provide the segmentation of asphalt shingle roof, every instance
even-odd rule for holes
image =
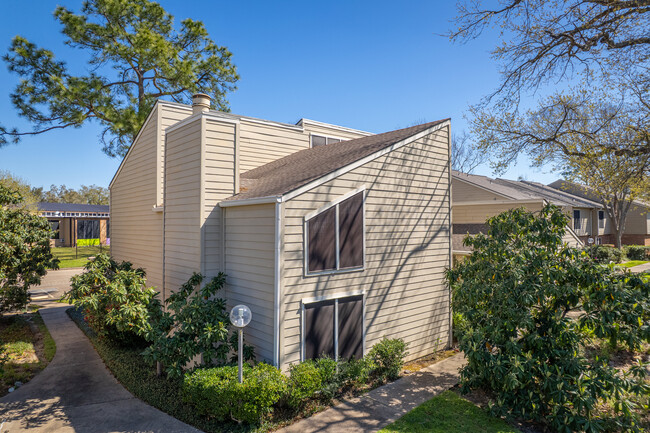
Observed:
[[[497,182],[511,186],[538,196],[547,200],[552,203],[557,204],[567,205],[575,207],[598,208],[603,206],[597,202],[572,194],[551,187],[540,183],[527,181],[515,181],[503,179],[496,179]]]
[[[507,184],[500,183],[495,179],[490,178],[486,176],[462,173],[453,169],[452,174],[453,178],[461,180],[487,190],[492,191],[509,199],[518,200],[525,200],[538,199],[539,197],[531,193]]]
[[[109,205],[72,204],[74,203],[56,203],[42,202],[38,204],[38,209],[41,211],[79,212],[109,213]]]
[[[226,201],[239,200],[275,196],[281,196],[337,170],[384,149],[405,139],[445,122],[450,119],[445,119],[437,121],[366,137],[305,149],[241,174],[241,192],[224,200]]]

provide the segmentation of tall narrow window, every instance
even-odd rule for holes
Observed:
[[[581,221],[580,210],[574,210],[573,213],[574,225],[573,223],[574,229],[575,231],[579,231],[581,228]]]
[[[598,227],[602,229],[605,227],[605,218],[604,211],[600,210],[602,211],[598,211]]]
[[[309,220],[308,225],[309,233],[308,237],[309,251],[308,255],[309,271],[314,272],[336,269],[336,208],[332,207]]]
[[[50,220],[49,222],[51,230],[52,230],[51,239],[59,239],[60,234],[59,230],[60,228],[60,224],[58,220]]]
[[[363,219],[364,193],[362,191],[334,204],[312,217],[306,219],[307,249],[305,256],[307,262],[306,267],[307,273],[315,273],[327,271],[358,269],[362,268],[364,264],[364,223]]]

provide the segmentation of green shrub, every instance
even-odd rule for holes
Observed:
[[[634,349],[650,339],[647,322],[650,294],[650,286],[637,277],[622,275],[596,263],[586,253],[569,247],[561,241],[569,218],[558,208],[549,204],[536,214],[521,209],[511,210],[487,220],[487,235],[480,234],[465,240],[474,250],[466,260],[446,274],[452,290],[453,309],[464,316],[471,326],[458,342],[468,360],[461,372],[462,392],[480,388],[490,390],[496,396],[491,414],[529,419],[549,424],[552,430],[562,432],[602,430],[602,420],[594,415],[600,402],[609,401],[616,408],[614,416],[616,420],[629,426],[633,423],[631,395],[646,396],[649,390],[643,379],[643,368],[637,365],[623,374],[601,360],[590,361],[585,356],[585,328],[596,337],[625,342]],[[566,317],[571,310],[580,312],[578,319]]]
[[[629,245],[624,247],[625,254],[628,260],[647,260],[650,252],[650,248],[645,246],[637,245]]]
[[[220,273],[207,284],[200,288],[204,276],[196,273],[176,292],[172,293],[165,301],[167,309],[163,312],[159,302],[152,317],[152,326],[146,338],[153,343],[142,353],[148,360],[162,363],[169,378],[181,377],[187,364],[200,354],[206,365],[223,365],[227,363],[229,352],[238,350],[237,338],[229,338],[229,326],[230,322],[225,300],[214,296],[225,284],[225,274]],[[255,356],[252,348],[244,346],[244,358],[249,361]]]
[[[621,263],[623,256],[623,252],[619,249],[611,246],[597,245],[593,245],[591,246],[585,247],[585,250],[589,256],[595,261],[600,264]]]
[[[385,338],[372,347],[368,354],[368,359],[373,365],[372,375],[379,380],[394,380],[398,378],[404,364],[404,360],[407,354],[406,347],[406,343],[401,339],[389,339]]]
[[[338,381],[341,386],[347,386],[364,385],[369,383],[371,375],[375,375],[376,366],[369,355],[360,359],[339,360],[338,373]]]
[[[46,273],[48,268],[58,269],[58,260],[53,257],[50,247],[50,236],[52,232],[47,220],[35,214],[25,207],[21,193],[8,182],[6,187],[0,183],[0,314],[25,308],[30,300],[29,290],[31,286],[40,284],[42,278]]]
[[[204,369],[198,369],[186,375],[184,379],[183,390],[183,397],[185,401],[195,406],[197,412],[225,421],[233,419],[251,424],[257,424],[271,412],[272,408],[287,391],[286,378],[278,369],[267,364],[259,363],[254,368],[246,364],[243,371],[243,384],[238,383],[238,366],[227,366]]]
[[[453,334],[456,339],[460,340],[465,333],[466,333],[469,328],[469,323],[461,313],[453,311]]]
[[[155,289],[146,287],[145,272],[140,268],[134,269],[131,263],[127,262],[118,263],[106,254],[101,254],[87,264],[83,273],[71,278],[71,290],[64,295],[70,302],[84,311],[85,319],[94,331],[100,336],[124,343],[131,342],[138,337],[144,337],[151,329],[149,318],[149,309],[156,294]]]
[[[338,364],[336,360],[328,357],[322,357],[315,360],[314,362],[321,380],[321,396],[328,400],[334,398],[337,394],[341,386],[339,379],[338,368]]]
[[[319,370],[314,360],[308,360],[301,363],[289,366],[289,374],[287,382],[288,389],[287,394],[287,402],[288,406],[294,409],[298,409],[303,406],[306,400],[311,398],[323,387],[323,381]]]

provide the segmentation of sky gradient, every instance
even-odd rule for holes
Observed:
[[[232,113],[291,123],[307,118],[377,133],[408,126],[418,122],[452,117],[452,131],[457,134],[467,127],[464,115],[469,104],[475,104],[498,84],[498,65],[489,57],[489,51],[499,42],[496,34],[489,34],[466,45],[453,44],[441,35],[451,27],[455,11],[454,2],[423,1],[399,3],[392,1],[357,2],[343,1],[313,2],[276,2],[174,1],[166,0],[159,3],[179,21],[187,17],[202,20],[214,42],[229,47],[241,78],[229,99]],[[78,129],[66,129],[24,138],[21,143],[0,148],[0,170],[8,170],[35,186],[66,185],[77,189],[81,184],[107,186],[120,163],[120,158],[111,158],[102,153],[98,139],[99,125],[90,124]],[[58,58],[68,61],[73,70],[80,71],[85,67],[83,52],[64,46],[59,25],[51,15],[58,3],[78,13],[82,1],[23,0],[2,3],[0,21],[0,52],[6,53],[13,37],[19,34],[41,47],[52,50]],[[30,125],[18,117],[9,97],[19,79],[3,65],[0,69],[0,124],[28,131]],[[559,176],[546,170],[532,169],[524,160],[501,176],[513,179],[521,176],[548,184]],[[485,164],[475,173],[492,175],[490,168]]]

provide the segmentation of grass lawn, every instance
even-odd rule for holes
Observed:
[[[643,264],[648,263],[648,261],[636,260],[631,260],[633,261],[629,261],[618,264],[617,266],[628,268]]]
[[[0,372],[0,396],[7,394],[10,387],[14,386],[16,381],[26,383],[46,366],[52,359],[56,351],[56,346],[39,313],[35,312],[26,314],[4,316],[0,318],[0,340],[7,361]]]
[[[489,433],[514,433],[520,431],[502,420],[490,416],[482,409],[451,391],[446,391],[426,402],[405,415],[392,424],[381,430],[380,433],[422,432],[433,433],[462,433],[466,432]]]
[[[109,247],[105,246],[84,246],[79,248],[71,247],[60,247],[52,248],[52,252],[55,258],[60,259],[59,267],[64,268],[81,267],[85,266],[88,261],[88,257],[93,257],[97,255],[101,252],[109,252]]]

